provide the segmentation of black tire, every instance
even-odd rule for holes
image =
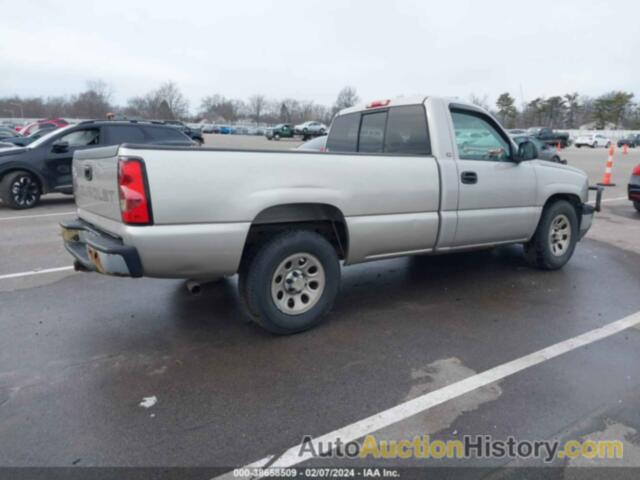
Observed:
[[[594,142],[591,147],[593,149],[595,149],[597,146],[598,145]]]
[[[324,128],[321,128],[319,132],[320,137],[321,136],[325,135],[325,133],[326,133]]]
[[[239,288],[241,301],[245,302],[244,309],[251,319],[270,332],[280,335],[286,335],[301,332],[317,325],[332,307],[339,289],[340,279],[340,267],[338,257],[334,248],[325,238],[316,233],[308,231],[289,231],[276,235],[257,248],[254,254],[244,259],[240,272]],[[288,297],[279,288],[286,289],[285,283],[290,279],[277,275],[279,268],[290,258],[298,255],[312,257],[321,268],[316,270],[313,274],[324,274],[324,284],[316,297],[308,307],[304,306],[304,291],[292,302],[298,307],[309,309],[298,313],[289,314],[282,310],[288,308],[284,301],[279,307],[276,303],[276,297],[283,293],[285,301]],[[305,285],[313,286],[315,276],[303,279]],[[290,274],[294,274],[297,269],[290,266]]]
[[[609,148],[611,146],[611,142],[608,142],[605,146],[605,148]]]
[[[275,134],[273,137],[274,140],[279,141],[281,137],[280,134]]]
[[[557,163],[562,163],[560,157],[558,156],[553,156],[551,160],[552,162]]]
[[[565,200],[558,200],[551,204],[547,205],[543,211],[539,224],[533,237],[524,247],[525,259],[533,266],[545,270],[554,270],[562,268],[569,260],[573,254],[579,235],[579,227],[577,214],[573,205]],[[570,230],[568,239],[565,247],[560,249],[556,243],[556,253],[555,254],[551,236],[551,232],[555,221],[562,220],[562,216],[568,222]]]
[[[640,201],[634,201],[633,204],[635,209],[639,212],[640,212]]]
[[[42,192],[40,182],[34,174],[26,171],[17,171],[6,174],[0,185],[0,197],[9,208],[19,210],[33,208],[39,203]]]

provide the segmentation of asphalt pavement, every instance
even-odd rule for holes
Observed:
[[[615,155],[614,178],[618,186],[606,189],[604,206],[587,238],[580,243],[571,262],[559,272],[543,272],[527,267],[517,245],[484,252],[388,260],[345,268],[341,296],[327,321],[312,331],[289,337],[275,337],[244,321],[238,306],[235,277],[206,285],[201,296],[188,295],[183,281],[122,279],[72,272],[70,259],[62,247],[57,223],[73,216],[73,199],[60,195],[48,196],[37,209],[19,213],[0,206],[0,466],[199,466],[225,469],[253,463],[277,464],[308,435],[316,438],[331,432],[354,432],[362,419],[379,419],[379,413],[447,393],[442,402],[427,408],[394,413],[390,424],[371,432],[384,439],[401,439],[428,434],[444,441],[471,434],[527,440],[612,438],[625,442],[625,459],[585,465],[640,466],[640,330],[633,320],[640,309],[640,216],[625,198],[628,175],[640,159],[640,150]],[[346,466],[362,465],[475,467],[455,470],[471,477],[507,478],[514,472],[500,467],[541,465],[540,461],[471,458],[464,460],[361,460],[326,458],[309,460],[299,465]],[[561,156],[588,173],[593,182],[601,180],[607,151],[569,148]],[[300,143],[287,140],[271,143],[260,137],[207,136],[207,144],[248,148],[288,148]],[[496,372],[495,380],[466,391],[454,388],[463,381],[480,382],[483,372]],[[585,460],[553,460],[561,478]],[[530,365],[526,360],[532,352],[560,351],[565,352]],[[515,362],[522,368],[505,376],[503,367]],[[605,330],[621,319],[629,319],[622,330]],[[576,341],[588,333],[589,343]]]

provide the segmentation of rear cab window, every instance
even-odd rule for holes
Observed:
[[[374,153],[400,155],[431,155],[431,149],[425,110],[424,105],[407,105],[372,111],[366,111],[347,114],[336,117],[333,122],[327,142],[327,152],[345,152]]]

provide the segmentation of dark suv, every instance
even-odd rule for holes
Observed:
[[[52,131],[25,147],[0,149],[0,197],[6,205],[14,209],[27,209],[37,205],[42,194],[58,192],[69,194],[73,193],[71,166],[74,152],[79,150],[127,143],[181,146],[193,146],[194,142],[179,130],[170,126],[145,122],[125,121],[87,121]]]

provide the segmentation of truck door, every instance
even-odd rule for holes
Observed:
[[[458,247],[526,240],[531,236],[536,228],[539,210],[536,206],[536,179],[534,167],[530,162],[515,162],[512,144],[504,132],[491,117],[479,111],[461,108],[452,108],[451,112],[457,148],[456,159],[458,170],[459,193],[458,204],[458,222],[453,247]]]

